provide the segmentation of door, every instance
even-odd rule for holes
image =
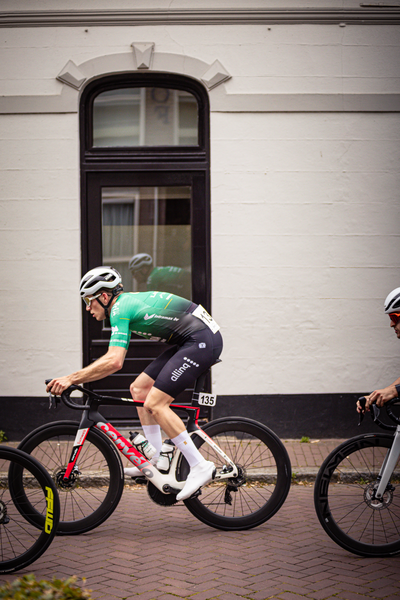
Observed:
[[[179,271],[182,295],[210,308],[210,285],[204,285],[209,279],[210,262],[208,236],[206,232],[205,180],[204,176],[192,172],[176,173],[91,173],[87,175],[88,197],[86,232],[87,246],[87,268],[102,264],[115,267],[122,274],[125,291],[141,291],[148,289],[146,281],[137,281],[128,268],[131,257],[144,252],[153,258],[153,268],[168,267]],[[133,335],[123,370],[92,385],[94,389],[113,395],[126,395],[132,381],[166,346]],[[98,358],[107,350],[110,330],[107,322],[99,323],[84,313],[83,317],[85,358],[85,364]]]

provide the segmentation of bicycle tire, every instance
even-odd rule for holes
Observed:
[[[201,521],[212,527],[223,530],[245,530],[261,525],[275,514],[283,504],[289,492],[291,481],[291,463],[286,449],[277,435],[264,425],[248,418],[232,417],[215,420],[205,425],[203,429],[226,454],[233,460],[240,470],[240,478],[213,482],[202,488],[200,496],[183,501],[189,511]],[[223,459],[205,442],[198,436],[193,436],[193,440],[205,458],[214,462],[218,470],[224,466]],[[181,478],[186,478],[189,469],[186,460],[182,459]]]
[[[68,488],[64,485],[62,477],[70,458],[79,423],[71,421],[58,421],[39,427],[24,438],[20,444],[19,448],[37,458],[50,474],[56,486],[60,499],[61,513],[56,535],[76,535],[92,530],[108,519],[118,505],[124,488],[124,477],[121,459],[115,446],[105,435],[96,429],[90,429],[76,464],[78,470],[74,475],[74,480]],[[42,526],[43,517],[34,513],[31,517],[33,523]]]
[[[333,541],[346,550],[363,557],[381,557],[392,556],[400,553],[400,496],[396,497],[394,484],[400,484],[400,462],[396,466],[382,501],[374,500],[372,493],[376,478],[385,456],[393,441],[393,435],[383,433],[359,435],[343,443],[330,453],[321,466],[316,479],[314,491],[314,505],[319,520],[326,533]]]
[[[0,573],[10,573],[26,567],[35,561],[47,550],[55,535],[60,513],[60,506],[57,491],[51,478],[37,460],[20,450],[6,446],[0,446]],[[30,524],[26,510],[26,500],[27,496],[35,504],[35,510],[41,511],[45,515],[42,529]],[[24,471],[23,484],[23,495],[19,493],[20,478],[18,474]],[[17,486],[13,485],[18,482]]]

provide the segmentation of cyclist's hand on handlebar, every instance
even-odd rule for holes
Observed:
[[[370,395],[366,396],[366,411],[369,411],[372,404],[375,403],[379,407],[383,407],[385,403],[394,398],[397,397],[397,391],[394,385],[391,385],[383,389],[373,391]],[[357,408],[358,412],[362,412],[359,409],[359,404],[357,401]]]
[[[72,385],[72,381],[71,376],[66,376],[53,379],[47,384],[46,390],[49,394],[51,392],[54,396],[59,396],[67,389]]]

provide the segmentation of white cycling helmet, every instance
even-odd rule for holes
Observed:
[[[140,253],[135,255],[131,258],[131,259],[129,263],[129,268],[132,273],[133,273],[139,270],[144,267],[149,267],[151,266],[153,262],[152,257],[148,254],[144,253]]]
[[[387,297],[384,303],[384,306],[385,314],[388,314],[396,312],[400,312],[400,287],[395,289],[387,296]]]
[[[105,266],[100,266],[88,271],[81,280],[80,285],[80,295],[82,299],[95,294],[102,289],[106,289],[113,290],[119,286],[119,291],[122,291],[122,280],[121,276],[117,270],[111,267]]]

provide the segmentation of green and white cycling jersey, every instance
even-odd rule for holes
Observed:
[[[189,338],[192,332],[201,330],[209,326],[202,320],[191,313],[197,309],[197,305],[190,301],[170,293],[150,291],[149,292],[123,293],[117,297],[116,301],[111,310],[110,318],[111,330],[110,346],[119,346],[127,349],[132,332],[146,339],[181,345]]]

